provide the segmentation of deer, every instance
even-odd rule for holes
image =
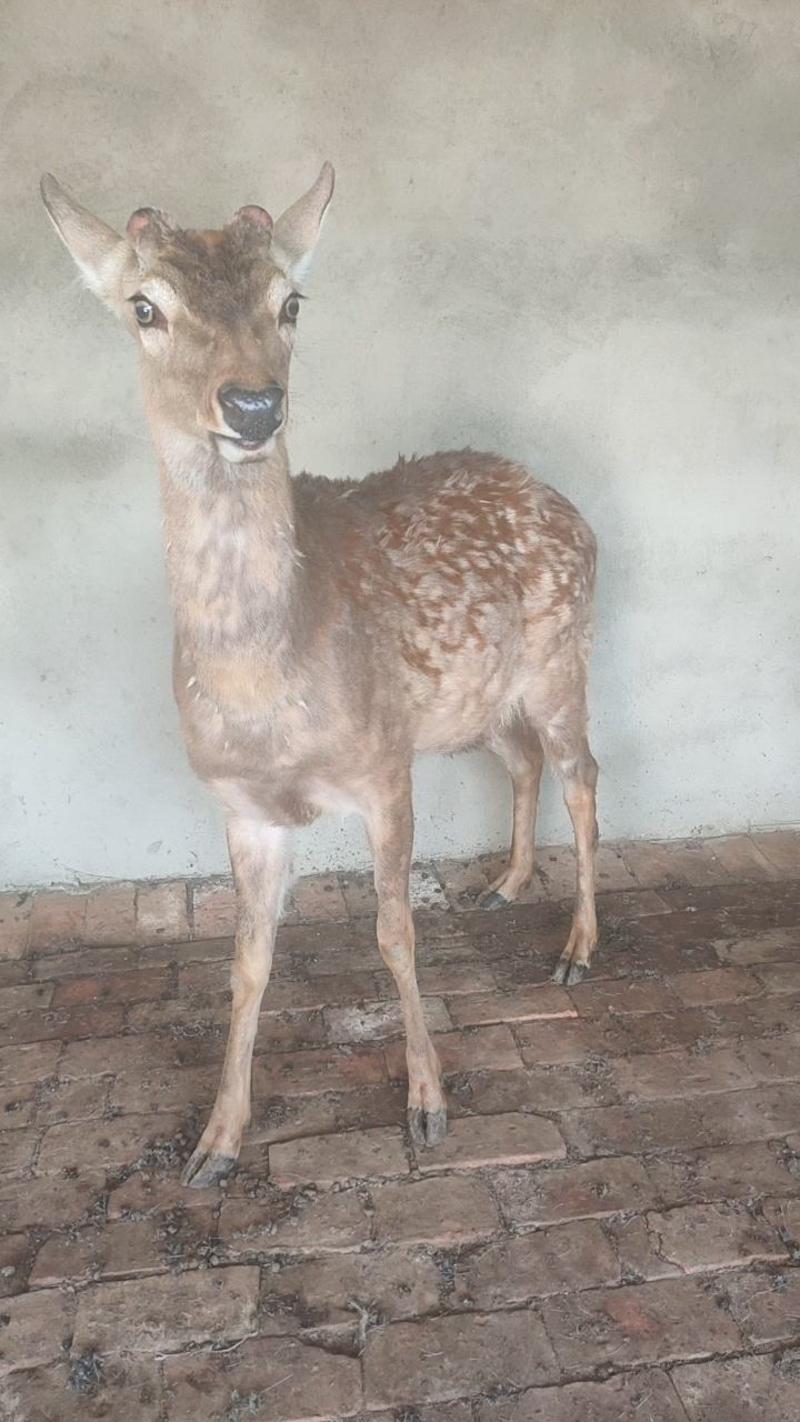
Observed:
[[[219,231],[181,228],[159,208],[138,208],[121,234],[86,209],[50,174],[42,179],[43,204],[86,284],[136,338],[146,414],[158,458],[174,633],[173,688],[190,765],[222,802],[237,902],[229,1032],[215,1104],[181,1178],[198,1189],[216,1184],[234,1168],[250,1117],[252,1053],[288,876],[290,833],[326,812],[357,813],[364,820],[374,866],[378,950],[397,987],[405,1035],[408,1080],[407,1127],[415,1147],[434,1147],[446,1134],[447,1110],[439,1061],[427,1027],[417,979],[409,885],[414,827],[411,772],[415,754],[488,747],[508,769],[514,797],[510,861],[483,896],[488,909],[513,903],[534,873],[534,830],[543,761],[558,775],[575,836],[576,896],[569,938],[552,976],[568,986],[581,980],[595,948],[596,766],[587,737],[587,672],[592,630],[597,541],[575,506],[518,462],[468,449],[415,457],[359,480],[291,475],[286,443],[291,361],[307,275],[334,189],[334,170],[327,162],[308,191],[275,221],[261,205],[242,206]]]

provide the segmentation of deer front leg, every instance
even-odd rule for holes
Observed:
[[[441,1084],[439,1063],[425,1023],[415,968],[415,936],[409,896],[409,878],[413,839],[413,814],[411,796],[410,775],[406,773],[401,788],[393,782],[391,794],[376,800],[365,818],[374,857],[374,878],[378,900],[377,935],[380,952],[397,985],[404,1020],[409,1087],[408,1098],[408,1118],[410,1135],[417,1146],[434,1146],[445,1137],[447,1125],[446,1104]]]
[[[237,894],[237,924],[234,959],[231,970],[232,1008],[227,1048],[215,1103],[205,1130],[181,1177],[184,1183],[200,1189],[216,1183],[233,1169],[240,1150],[242,1134],[250,1118],[250,1091],[252,1055],[261,1001],[270,976],[275,934],[288,870],[288,848],[286,831],[256,819],[231,817],[228,823],[228,841]]]

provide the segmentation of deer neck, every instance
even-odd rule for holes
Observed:
[[[161,470],[167,562],[179,653],[184,667],[213,700],[251,710],[274,699],[277,684],[290,647],[292,611],[301,559],[296,543],[292,490],[284,441],[279,437],[267,458],[254,464],[229,465],[210,453],[202,466],[193,465],[190,479],[183,464],[179,478],[169,459],[162,459]]]

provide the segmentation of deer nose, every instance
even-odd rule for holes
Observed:
[[[250,390],[232,385],[223,386],[218,393],[218,400],[227,425],[243,439],[249,442],[260,443],[268,439],[279,427],[283,418],[282,406],[284,395],[283,388],[275,383],[258,390]]]

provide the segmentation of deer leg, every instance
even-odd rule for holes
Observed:
[[[286,831],[255,819],[233,816],[228,821],[228,841],[237,894],[237,924],[234,959],[231,970],[232,1008],[226,1053],[215,1103],[205,1131],[184,1170],[182,1183],[198,1188],[212,1185],[231,1171],[238,1157],[243,1132],[250,1119],[250,1092],[252,1055],[262,997],[270,976],[276,928],[288,871],[288,849]]]
[[[415,936],[409,896],[409,878],[413,839],[413,813],[411,797],[410,776],[406,772],[404,793],[399,794],[393,785],[392,798],[374,805],[366,815],[367,827],[374,857],[374,877],[378,901],[377,934],[380,953],[397,986],[404,1020],[409,1087],[408,1098],[408,1120],[411,1137],[417,1146],[433,1146],[445,1138],[447,1122],[446,1104],[441,1085],[439,1062],[425,1023],[415,968]]]
[[[534,867],[534,833],[541,776],[544,758],[540,740],[534,728],[526,721],[518,719],[507,730],[495,732],[486,744],[504,763],[511,779],[513,794],[513,821],[510,863],[479,898],[484,908],[495,909],[512,902],[531,879]]]
[[[597,926],[595,902],[595,854],[597,842],[596,799],[597,766],[584,736],[575,755],[553,759],[562,781],[564,798],[573,825],[577,863],[577,888],[575,909],[569,938],[553,974],[554,981],[571,985],[580,981],[587,969],[597,941]]]

